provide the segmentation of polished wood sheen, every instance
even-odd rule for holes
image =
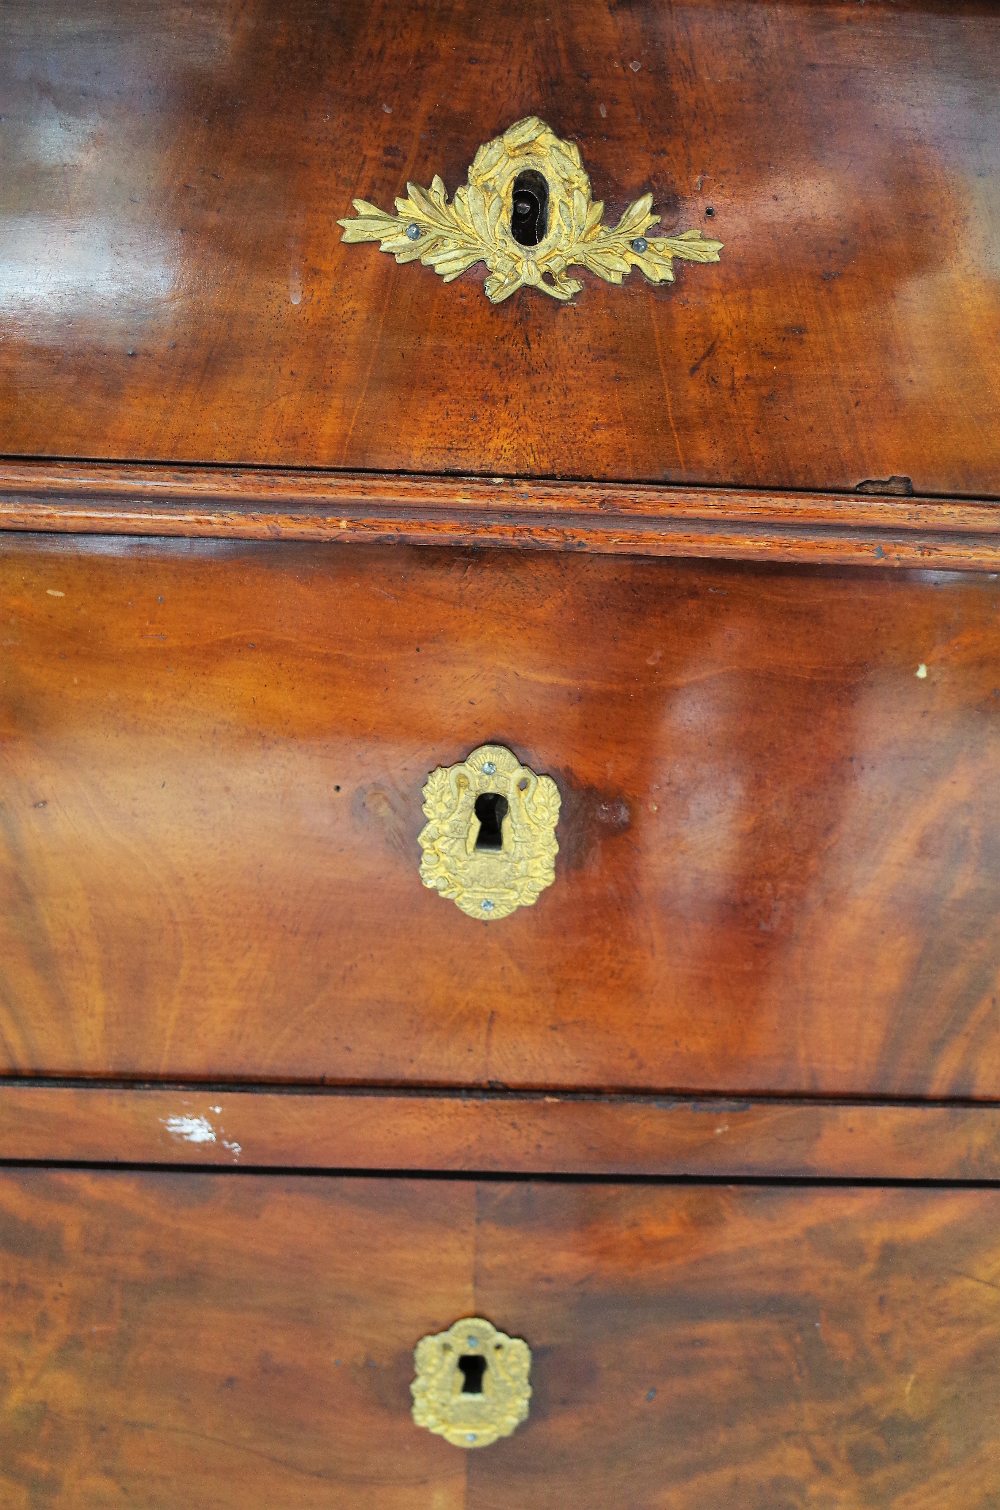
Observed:
[[[976,570],[1000,569],[1000,504],[982,500],[917,499],[888,491],[861,496],[632,485],[310,472],[279,469],[8,461],[0,464],[0,530],[202,538],[448,544],[659,556],[765,560],[817,564]]]
[[[615,1186],[5,1171],[0,1179],[0,1492],[6,1510],[174,1509],[191,1503],[216,1509],[515,1510],[610,1503],[634,1510],[889,1510],[991,1509],[1000,1488],[1000,1359],[997,1352],[1000,1192]],[[420,1336],[474,1313],[527,1340],[533,1352],[531,1416],[512,1439],[468,1454],[415,1427],[409,1416],[413,1347]]]
[[[565,0],[491,8],[472,0],[10,0],[0,7],[0,1508],[26,1510],[1000,1510],[1000,7],[977,0]],[[578,146],[609,223],[648,189],[670,234],[692,227],[724,246],[719,264],[677,265],[673,287],[591,278],[568,307],[529,289],[493,308],[477,266],[451,284],[340,236],[356,195],[389,207],[408,181],[459,186],[479,145],[530,113]],[[424,782],[483,743],[506,745],[561,792],[555,879],[532,906],[484,923],[420,885]],[[513,1436],[482,1452],[457,1451],[410,1420],[414,1344],[477,1313],[533,1350],[531,1416]]]
[[[716,0],[644,0],[628,6],[569,0],[486,13],[477,0],[405,8],[385,0],[9,0],[0,14],[0,409],[3,449],[11,454],[550,475],[849,490],[866,479],[907,476],[918,493],[1000,494],[1000,310],[994,255],[1000,235],[1000,16],[992,3],[720,3]],[[481,267],[447,287],[428,269],[398,266],[372,246],[344,246],[336,222],[358,195],[389,206],[409,178],[424,184],[438,171],[454,191],[479,145],[530,112],[576,143],[610,217],[649,188],[668,232],[694,225],[725,242],[719,266],[679,266],[676,286],[652,288],[636,273],[619,289],[592,278],[570,308],[525,291],[496,309],[484,299]]]
[[[241,1087],[68,1085],[21,1080],[0,1084],[0,1157],[15,1161],[261,1168],[650,1177],[1000,1182],[1000,1105],[854,1103],[818,1100],[635,1097],[585,1094],[482,1093]]]
[[[996,1006],[1000,887],[1000,588],[989,575],[860,572],[412,548],[9,537],[0,558],[4,643],[0,950],[3,1071],[20,1074],[697,1090],[998,1098],[1000,1046]],[[555,883],[534,906],[496,924],[479,924],[419,884],[417,839],[426,774],[489,739],[507,744],[563,792]]]

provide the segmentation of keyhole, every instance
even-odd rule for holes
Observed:
[[[485,1357],[472,1355],[463,1355],[458,1358],[458,1366],[463,1376],[462,1394],[483,1395],[483,1381],[487,1364]]]
[[[511,235],[520,245],[529,247],[538,245],[546,235],[548,223],[548,187],[545,178],[535,170],[525,170],[514,180],[511,222]]]
[[[474,808],[475,815],[480,825],[475,844],[475,850],[499,850],[503,848],[502,823],[509,810],[508,800],[500,794],[486,792],[477,797]]]

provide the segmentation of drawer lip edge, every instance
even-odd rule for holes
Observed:
[[[293,469],[26,460],[0,461],[0,530],[105,535],[457,545],[884,567],[928,567],[941,570],[989,570],[1000,566],[1000,502],[982,499],[833,492],[786,492],[752,489],[424,475],[302,471]]]
[[[576,1176],[593,1178],[803,1180],[981,1183],[1000,1180],[1000,1104],[836,1101],[760,1098],[430,1092],[406,1090],[91,1084],[26,1081],[0,1082],[0,1162],[169,1165],[251,1168]]]

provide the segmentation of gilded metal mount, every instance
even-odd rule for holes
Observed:
[[[416,1376],[411,1386],[414,1423],[444,1438],[453,1445],[469,1449],[485,1447],[510,1434],[527,1418],[531,1394],[530,1377],[531,1353],[525,1341],[507,1335],[482,1318],[470,1318],[456,1322],[449,1330],[422,1338],[415,1351]]]
[[[581,281],[565,275],[569,265],[582,266],[611,284],[620,284],[635,266],[654,284],[674,281],[673,261],[677,258],[698,262],[718,262],[723,243],[705,238],[697,228],[671,237],[647,234],[659,221],[648,193],[632,204],[612,228],[603,223],[603,202],[593,200],[590,182],[576,144],[560,139],[536,116],[511,125],[503,134],[480,147],[469,170],[467,183],[456,191],[450,203],[441,176],[435,176],[428,190],[408,182],[406,196],[395,199],[395,216],[360,198],[353,201],[357,215],[339,220],[345,242],[376,241],[400,263],[416,261],[433,268],[447,283],[481,260],[489,268],[484,290],[493,304],[505,300],[521,287],[532,286],[558,300],[568,301],[584,287]]]
[[[555,833],[560,807],[560,795],[552,777],[536,775],[506,747],[485,744],[477,748],[461,763],[432,771],[423,790],[423,811],[428,821],[418,837],[422,852],[420,874],[424,885],[451,900],[468,916],[491,922],[507,916],[517,908],[533,904],[555,877],[554,863],[558,847]]]

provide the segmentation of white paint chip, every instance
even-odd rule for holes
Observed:
[[[193,1144],[215,1143],[217,1139],[216,1132],[208,1118],[186,1115],[181,1115],[160,1119],[171,1136]]]
[[[187,1113],[160,1119],[169,1134],[174,1137],[193,1145],[219,1145],[232,1155],[234,1162],[238,1162],[243,1151],[242,1146],[239,1142],[227,1138],[223,1127],[215,1128],[208,1116],[194,1116]],[[221,1107],[215,1106],[208,1109],[216,1116],[221,1112]]]
[[[923,680],[927,678],[928,670],[926,663],[920,663],[915,673],[916,678]]]

